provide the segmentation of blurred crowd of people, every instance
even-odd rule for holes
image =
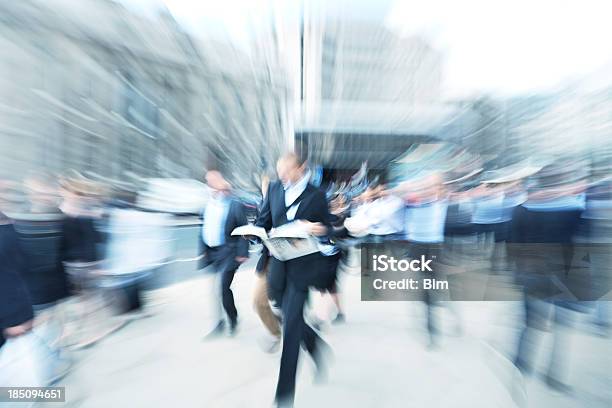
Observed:
[[[575,326],[578,314],[589,314],[594,332],[608,337],[611,323],[609,295],[612,281],[612,229],[612,179],[608,176],[592,178],[576,167],[581,164],[568,158],[537,167],[499,169],[494,176],[477,171],[452,180],[450,172],[430,171],[398,181],[391,187],[376,181],[345,195],[354,196],[346,209],[344,226],[351,237],[358,237],[361,243],[387,243],[391,251],[399,251],[401,256],[416,258],[422,255],[433,261],[434,276],[454,280],[450,293],[438,298],[436,291],[422,290],[419,297],[427,306],[427,329],[430,337],[429,346],[437,347],[440,328],[432,311],[433,306],[449,305],[448,300],[517,300],[524,304],[523,327],[513,359],[517,368],[526,373],[532,371],[538,345],[538,334],[545,330],[552,331],[554,337],[549,366],[545,376],[546,384],[556,390],[569,391],[569,368],[565,365],[571,350],[567,341],[567,330]],[[477,275],[488,276],[489,281],[487,291],[475,290]],[[348,184],[364,186],[352,180]],[[457,315],[459,327],[462,319]]]
[[[135,194],[130,190],[115,188],[110,190],[102,184],[75,173],[59,179],[43,175],[29,176],[21,185],[4,180],[0,185],[0,210],[2,233],[2,250],[0,312],[0,384],[8,386],[43,386],[57,382],[69,371],[72,361],[66,347],[87,347],[103,337],[94,331],[84,332],[71,338],[66,326],[67,305],[75,298],[89,296],[87,301],[92,302],[91,294],[100,294],[110,311],[109,316],[142,313],[141,282],[169,257],[170,245],[167,234],[168,215],[146,211],[135,206]],[[89,308],[101,306],[84,302],[76,310],[81,318],[86,317]]]
[[[255,292],[255,308],[272,339],[263,346],[268,351],[277,350],[282,338],[283,350],[276,401],[292,403],[295,384],[296,346],[301,342],[314,358],[319,376],[325,369],[318,350],[326,344],[311,328],[320,329],[324,323],[317,312],[306,321],[297,317],[306,303],[301,287],[310,287],[323,294],[330,293],[337,314],[327,318],[336,322],[346,321],[337,286],[339,269],[350,269],[353,250],[367,243],[384,244],[404,257],[433,259],[435,276],[464,280],[460,290],[442,298],[432,290],[421,290],[419,299],[425,302],[429,348],[439,348],[441,328],[434,312],[435,307],[450,305],[449,300],[515,300],[524,304],[522,328],[512,360],[523,373],[532,371],[538,343],[538,332],[551,330],[554,338],[549,367],[545,377],[546,384],[557,391],[569,390],[568,369],[564,364],[571,350],[566,342],[567,331],[577,320],[578,314],[590,316],[593,330],[607,337],[610,329],[609,302],[605,299],[610,287],[610,229],[612,217],[612,184],[610,179],[579,176],[570,170],[575,163],[563,160],[540,167],[501,169],[493,175],[477,171],[452,180],[450,172],[430,171],[391,184],[385,184],[379,175],[369,180],[365,166],[348,180],[335,180],[325,186],[328,215],[299,212],[302,200],[310,207],[315,206],[301,196],[318,182],[303,162],[289,155],[278,163],[279,181],[270,185],[267,179],[262,188],[263,201],[256,223],[268,229],[301,219],[313,235],[323,238],[319,259],[309,259],[308,267],[293,261],[279,262],[267,254],[265,248],[256,268],[259,277]],[[493,277],[487,291],[472,290],[470,279],[479,274]],[[225,280],[223,298],[229,298],[231,281],[237,265],[234,261],[230,278]],[[231,327],[235,327],[235,307],[226,308]],[[455,312],[457,327],[461,332],[461,317]],[[219,334],[221,319],[212,333]],[[318,268],[317,276],[309,275]],[[290,193],[296,187],[299,193]]]
[[[440,306],[450,306],[449,300],[516,300],[524,304],[523,326],[512,361],[524,373],[532,371],[538,333],[546,327],[554,336],[546,384],[560,391],[569,389],[565,355],[570,352],[563,336],[579,314],[589,315],[596,333],[606,336],[610,333],[610,304],[607,300],[612,276],[612,179],[576,175],[571,162],[562,160],[538,167],[497,172],[494,177],[477,170],[458,178],[442,170],[427,171],[388,183],[381,174],[371,178],[366,164],[348,180],[330,180],[324,185],[309,169],[307,161],[295,153],[279,158],[276,177],[263,177],[255,224],[268,230],[299,220],[307,231],[318,239],[320,252],[293,260],[278,261],[264,247],[257,263],[253,305],[269,335],[261,344],[267,353],[282,349],[276,400],[279,405],[292,405],[300,344],[313,356],[319,378],[326,378],[326,357],[331,351],[318,331],[328,323],[343,323],[346,319],[338,285],[340,271],[355,269],[355,250],[369,243],[383,244],[409,258],[424,256],[434,261],[434,275],[463,279],[463,290],[441,299],[434,291],[422,290],[419,297],[425,304],[429,348],[439,347],[441,329],[434,310]],[[63,328],[56,318],[57,311],[68,299],[92,289],[102,290],[119,313],[142,311],[141,295],[146,279],[173,256],[167,228],[172,224],[171,215],[138,208],[135,192],[115,187],[110,191],[78,174],[57,180],[41,176],[29,177],[21,186],[5,181],[0,184],[0,250],[3,259],[0,268],[0,384],[40,386],[54,383],[68,371],[71,361],[64,356]],[[218,336],[228,330],[234,336],[240,323],[231,286],[237,269],[249,258],[249,240],[231,234],[235,228],[249,223],[245,207],[220,170],[208,170],[205,180],[211,194],[200,214],[199,267],[214,273],[215,285],[209,296],[216,312],[208,336]],[[311,288],[334,303],[335,316],[315,313],[305,321],[303,313]],[[507,278],[498,282],[512,282],[486,293],[470,291],[470,277],[479,274]],[[14,211],[18,189],[26,192],[28,206]],[[82,345],[92,344],[96,339],[80,339]],[[462,317],[456,315],[460,331]]]

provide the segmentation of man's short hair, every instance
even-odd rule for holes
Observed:
[[[284,160],[294,160],[295,162],[298,166],[299,167],[303,166],[306,162],[306,157],[296,152],[288,152],[284,154],[279,158],[279,161]]]
[[[208,174],[214,174],[214,173],[218,174],[223,177],[224,177],[223,173],[218,169],[216,168],[212,168],[210,169],[206,169],[205,172],[205,177]]]

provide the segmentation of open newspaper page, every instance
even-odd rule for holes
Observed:
[[[247,224],[249,225],[245,225],[235,228],[230,235],[235,236],[255,236],[259,238],[263,241],[267,240],[268,236],[265,229],[251,224]]]
[[[272,256],[279,260],[284,261],[308,255],[319,251],[317,239],[309,234],[302,222],[295,221],[273,229],[267,235],[263,228],[250,225],[239,227],[232,231],[232,235],[250,235],[259,237],[267,248]]]
[[[281,226],[270,231],[269,240],[264,242],[274,257],[282,261],[293,259],[308,255],[314,253],[319,252],[318,243],[317,239],[308,233],[304,224],[298,221],[295,221]]]

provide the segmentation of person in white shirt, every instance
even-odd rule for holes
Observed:
[[[236,271],[240,265],[248,259],[248,241],[230,234],[234,229],[247,223],[246,215],[242,204],[230,195],[230,185],[219,171],[213,170],[206,173],[206,181],[211,191],[211,195],[202,214],[202,228],[199,241],[201,256],[200,269],[212,265],[212,272],[215,273],[216,289],[214,298],[222,300],[215,300],[215,326],[208,336],[214,336],[223,332],[225,325],[221,315],[221,304],[226,314],[231,335],[235,334],[238,321],[238,315],[231,286]]]
[[[419,179],[399,186],[396,190],[398,194],[402,193],[409,205],[406,211],[406,237],[409,244],[408,257],[415,259],[422,256],[431,260],[432,276],[438,276],[444,239],[444,230],[448,205],[447,192],[443,183],[444,179],[441,173],[434,172]],[[427,307],[427,329],[429,336],[429,342],[428,347],[435,348],[438,344],[439,330],[438,323],[435,319],[434,307],[438,305],[433,290],[422,289],[423,300]]]

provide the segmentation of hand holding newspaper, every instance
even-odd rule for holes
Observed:
[[[279,260],[284,261],[319,252],[318,240],[307,232],[305,223],[299,221],[295,221],[270,230],[268,234],[265,229],[251,224],[242,226],[237,228],[232,231],[231,235],[236,236],[238,235],[243,236],[251,235],[260,238],[269,251],[272,256]]]

